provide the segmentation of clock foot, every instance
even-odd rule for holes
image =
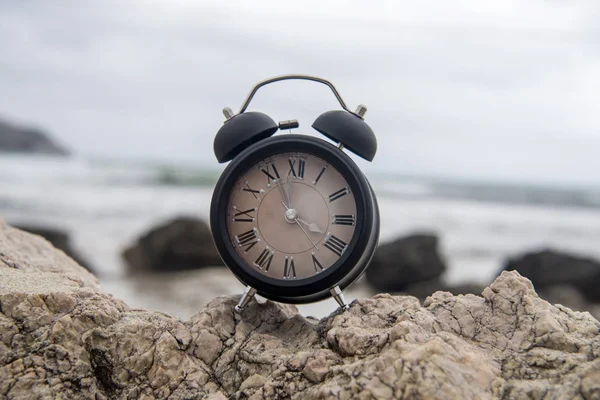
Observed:
[[[342,292],[340,288],[337,285],[330,289],[330,292],[332,296],[340,306],[343,310],[347,310],[351,307],[346,303]]]
[[[255,295],[257,291],[253,288],[249,286],[247,286],[238,304],[234,307],[235,312],[240,313],[242,312],[245,307],[254,296]]]

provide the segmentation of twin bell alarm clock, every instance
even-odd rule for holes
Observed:
[[[364,120],[366,107],[361,105],[353,112],[348,109],[335,87],[325,79],[301,75],[287,75],[266,80],[257,84],[252,90],[238,113],[234,114],[228,107],[223,110],[227,120],[217,133],[214,142],[214,152],[219,163],[230,162],[217,182],[211,202],[210,223],[215,244],[222,259],[237,279],[247,286],[235,310],[240,313],[255,294],[283,303],[307,303],[333,296],[342,308],[348,309],[341,291],[358,279],[367,267],[377,246],[379,234],[379,212],[374,192],[363,173],[344,151],[349,151],[371,162],[376,153],[377,143],[374,133]],[[287,131],[300,127],[296,120],[277,122],[264,113],[246,110],[258,89],[268,84],[289,79],[308,80],[328,85],[343,109],[324,112],[311,126],[330,141],[313,136],[290,133],[275,135],[278,130]]]

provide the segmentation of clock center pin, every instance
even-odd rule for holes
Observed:
[[[298,218],[298,211],[295,209],[290,208],[285,211],[284,215],[287,222],[292,224],[295,223],[296,223],[296,219]]]

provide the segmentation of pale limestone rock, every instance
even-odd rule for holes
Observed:
[[[299,316],[295,307],[268,302],[261,304],[252,301],[241,317],[232,311],[238,297],[218,297],[186,322],[163,314],[134,309],[98,289],[95,278],[40,238],[0,225],[0,398],[17,399],[41,398],[150,399],[158,398],[183,399],[387,399],[400,398],[431,399],[600,398],[600,323],[588,314],[552,305],[539,298],[528,280],[513,272],[504,272],[481,296],[456,296],[440,291],[427,298],[422,306],[415,297],[382,295],[355,301],[348,312],[337,311],[320,321]]]

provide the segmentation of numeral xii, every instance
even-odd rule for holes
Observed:
[[[305,161],[302,159],[291,159],[291,157],[288,161],[290,166],[290,173],[296,178],[304,179],[305,164]],[[296,167],[296,162],[297,164],[297,170]]]

